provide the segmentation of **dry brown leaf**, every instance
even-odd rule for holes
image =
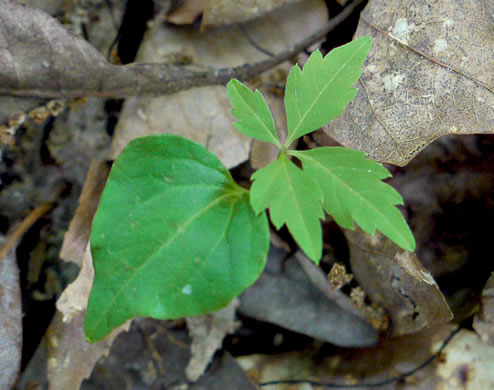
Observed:
[[[483,289],[482,295],[480,312],[475,315],[473,325],[474,328],[481,338],[482,342],[487,343],[494,346],[494,274],[493,272]]]
[[[235,331],[239,324],[235,322],[236,315],[236,310],[239,304],[238,298],[225,308],[214,313],[202,316],[186,318],[187,327],[192,340],[191,345],[191,357],[186,369],[186,373],[188,380],[194,382],[205,372],[207,367],[212,360],[215,352],[221,348],[224,338],[229,334]]]
[[[167,22],[180,25],[187,24],[193,24],[196,19],[202,14],[204,9],[207,4],[207,0],[185,0],[176,8],[169,12],[166,18]]]
[[[362,14],[356,36],[367,35],[373,37],[373,46],[363,69],[363,75],[359,84],[360,92],[342,115],[325,126],[325,131],[345,146],[365,151],[374,159],[403,167],[420,151],[440,136],[448,134],[477,134],[494,132],[494,37],[492,33],[494,2],[470,0],[462,1],[448,0],[432,2],[428,0],[405,2],[386,0],[371,0]]]
[[[395,336],[416,332],[428,326],[444,324],[452,319],[452,314],[432,275],[424,268],[413,253],[401,250],[388,239],[378,233],[374,236],[370,236],[359,229],[355,231],[344,230],[349,243],[351,268],[356,280],[373,301],[384,308],[387,312],[391,321],[391,333]]]
[[[65,234],[60,256],[63,260],[73,262],[80,266],[85,250],[88,244],[91,226],[93,218],[99,203],[99,199],[101,195],[109,173],[109,167],[105,162],[98,160],[93,160],[90,167],[82,192],[79,199],[79,204],[76,213],[71,222],[68,230]]]
[[[233,24],[231,23],[245,22],[249,20],[258,18],[288,3],[293,3],[301,0],[242,0],[233,2],[230,0],[208,0],[204,13],[202,24],[202,28]]]
[[[47,373],[50,390],[69,389],[77,390],[84,379],[88,378],[94,366],[100,357],[108,354],[110,348],[115,338],[120,332],[129,330],[130,321],[115,330],[102,341],[90,344],[86,340],[83,328],[84,324],[84,318],[90,291],[92,286],[94,273],[89,245],[84,252],[81,271],[75,281],[66,288],[57,302],[58,311],[46,334],[46,342],[48,353]]]
[[[22,334],[22,317],[21,294],[19,278],[19,272],[15,252],[15,248],[12,248],[4,258],[0,258],[0,389],[11,389],[15,383],[20,370],[21,360]],[[0,236],[0,245],[3,246],[6,241]]]
[[[250,139],[236,131],[231,123],[234,119],[230,113],[231,107],[226,95],[226,88],[219,86],[179,92],[171,96],[152,98],[131,98],[126,101],[113,141],[111,157],[115,158],[130,140],[145,135],[167,133],[179,134],[203,144],[216,154],[225,165],[230,168],[248,159]],[[188,53],[196,63],[206,66],[235,66],[247,62],[255,62],[267,57],[251,45],[238,27],[232,27],[210,31],[206,35],[193,30],[177,29],[156,22],[140,47],[139,60],[144,61],[165,61],[179,53]],[[319,0],[311,0],[276,11],[261,19],[251,22],[249,26],[249,34],[267,50],[278,52],[286,49],[303,34],[308,36],[322,26],[326,19],[326,10],[324,2]]]

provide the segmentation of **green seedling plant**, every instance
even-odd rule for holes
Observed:
[[[253,174],[250,191],[238,185],[217,157],[200,144],[176,135],[153,135],[132,140],[114,163],[93,222],[90,240],[95,276],[85,319],[85,331],[88,341],[99,341],[127,320],[141,316],[162,319],[172,319],[206,314],[224,307],[258,279],[265,266],[269,245],[268,209],[272,224],[278,229],[285,225],[302,250],[317,264],[322,256],[322,240],[321,221],[328,212],[341,227],[353,229],[355,223],[367,233],[374,234],[377,229],[403,249],[414,251],[415,240],[397,205],[404,203],[399,193],[383,182],[391,174],[381,164],[366,158],[364,152],[338,147],[323,147],[301,151],[289,149],[294,141],[324,125],[340,114],[359,91],[352,87],[361,75],[361,67],[371,47],[371,38],[363,37],[332,51],[324,58],[318,50],[313,53],[302,69],[296,64],[289,73],[284,97],[289,135],[281,142],[269,107],[259,90],[254,92],[237,80],[231,80],[227,86],[227,94],[233,107],[236,129],[249,137],[274,144],[280,151],[276,160]]]

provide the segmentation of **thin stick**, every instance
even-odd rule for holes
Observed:
[[[63,98],[72,98],[92,96],[108,98],[124,98],[129,96],[158,95],[166,95],[197,87],[215,85],[225,85],[233,78],[246,81],[288,60],[318,41],[343,22],[356,10],[363,0],[355,0],[317,31],[299,42],[289,49],[266,60],[254,63],[248,63],[232,68],[221,68],[208,71],[199,71],[169,64],[153,63],[135,63],[119,66],[108,64],[104,70],[110,72],[105,74],[96,86],[88,87],[79,84],[73,88],[63,89],[58,84],[56,88],[49,86],[43,89],[36,87],[0,86],[0,95],[32,97]]]
[[[54,207],[53,202],[45,202],[30,212],[20,225],[14,232],[8,240],[6,244],[0,251],[0,263],[6,257],[10,250],[16,246],[22,238],[26,232],[28,230],[45,214]]]

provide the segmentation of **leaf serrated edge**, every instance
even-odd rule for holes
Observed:
[[[390,222],[388,218],[382,214],[380,210],[375,208],[372,202],[368,202],[366,198],[362,197],[366,205],[371,208],[386,221],[388,221],[388,225],[392,227],[397,237],[401,237],[403,244],[383,233],[378,227],[375,228],[403,249],[413,252],[415,250],[416,244],[414,237],[405,219],[395,206],[404,204],[403,199],[399,193],[391,186],[380,179],[377,180],[388,186],[400,196],[401,201],[390,206],[398,211],[403,228],[405,228],[405,232],[398,228],[396,228],[394,224]],[[307,160],[315,166],[328,173],[335,181],[339,181],[343,187],[347,187],[349,191],[353,191],[353,189],[347,185],[347,183],[318,161],[312,158],[302,151],[294,151],[290,150],[286,153],[293,156],[302,162],[303,168]],[[364,230],[372,236],[375,232]],[[322,203],[325,210],[329,215],[329,211],[324,206],[324,200]],[[355,220],[352,213],[351,217],[355,224]],[[321,187],[318,185],[321,191],[323,191]],[[349,229],[353,231],[354,227]],[[323,193],[323,197],[327,196]]]
[[[243,120],[237,118],[234,112],[236,109],[229,95],[230,91],[235,91],[239,97],[240,95],[238,89],[243,88],[249,93],[257,97],[260,97],[268,111],[271,115],[270,117],[273,131],[271,131],[270,127],[262,120],[254,109],[249,104],[245,104],[252,116],[258,119],[258,120],[265,129],[267,136],[268,134],[273,141],[269,141],[281,149],[282,145],[276,130],[276,125],[273,117],[272,112],[267,103],[262,93],[258,90],[253,91],[240,81],[236,79],[232,79],[227,85],[227,94],[233,107],[232,113],[238,120],[232,124],[235,126],[235,124]],[[243,132],[241,131],[236,127],[239,132]],[[257,137],[249,136],[252,138],[256,138]]]

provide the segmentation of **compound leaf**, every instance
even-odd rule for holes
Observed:
[[[395,205],[403,204],[403,200],[400,194],[392,187],[380,180],[391,176],[388,170],[378,163],[365,157],[364,152],[338,147],[323,147],[305,151],[289,151],[288,153],[299,159],[303,165],[304,172],[311,176],[319,185],[323,193],[323,205],[326,212],[332,216],[338,224],[345,228],[354,229],[354,221],[367,233],[374,234],[377,229],[405,250],[414,251],[415,247],[415,241],[413,235],[404,218]]]
[[[86,337],[91,341],[101,340],[113,329],[129,319],[140,316],[168,319],[200,315],[222,308],[256,280],[264,268],[269,244],[269,231],[265,213],[256,216],[249,203],[249,193],[234,182],[228,171],[216,157],[201,145],[181,137],[172,135],[156,135],[135,139],[129,144],[114,163],[93,223],[90,241],[95,271],[95,278],[89,301],[85,322]]]
[[[254,92],[238,80],[232,79],[227,85],[227,95],[233,107],[232,114],[239,120],[233,124],[237,130],[246,135],[256,139],[274,144],[281,149],[281,143],[277,133],[274,119],[270,110],[262,94],[257,90]]]
[[[302,69],[297,65],[292,68],[287,79],[285,98],[285,106],[287,115],[288,135],[285,145],[286,148],[296,139],[321,127],[342,113],[344,109],[357,94],[358,89],[351,87],[362,74],[361,66],[366,58],[371,46],[371,38],[363,37],[333,50],[323,58],[321,54],[317,49],[309,58]]]
[[[297,167],[282,152],[278,159],[267,166],[257,171],[252,175],[253,183],[251,189],[251,202],[253,209],[257,213],[269,208],[271,220],[278,230],[285,224],[294,238],[307,255],[316,263],[320,260],[322,252],[322,235],[320,219],[324,218],[324,212],[321,206],[322,194],[318,186],[307,174]]]

